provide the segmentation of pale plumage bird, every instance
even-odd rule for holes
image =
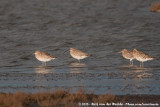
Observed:
[[[130,60],[130,64],[134,65],[133,64],[134,56],[133,55],[133,51],[125,49],[124,49],[121,51],[117,53],[122,53],[122,55],[125,59],[129,59]]]
[[[37,58],[37,60],[41,61],[43,65],[46,65],[46,62],[56,59],[57,58],[47,53],[38,51],[34,51],[36,52],[34,53],[36,58]]]
[[[82,51],[74,48],[70,48],[70,55],[74,58],[78,60],[80,64],[80,60],[83,59],[84,59],[90,56],[89,54]]]
[[[136,49],[133,50],[133,55],[136,60],[140,61],[140,67],[143,67],[143,62],[149,61],[150,60],[154,60],[155,58],[143,52],[139,51]]]

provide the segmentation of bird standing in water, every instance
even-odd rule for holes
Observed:
[[[74,58],[78,60],[80,64],[80,60],[83,59],[84,59],[90,56],[89,54],[82,51],[74,48],[70,48],[70,55]]]
[[[41,61],[43,65],[47,66],[46,65],[46,62],[56,59],[57,58],[47,53],[38,51],[34,51],[36,52],[34,53],[36,58],[37,58],[37,60]]]
[[[143,67],[143,62],[149,61],[150,60],[154,60],[155,58],[143,52],[139,51],[136,49],[133,50],[133,55],[136,60],[140,61],[140,67]]]
[[[124,49],[121,51],[117,53],[122,53],[122,55],[125,59],[129,59],[130,60],[130,64],[133,65],[133,60],[135,59],[133,55],[133,51],[125,49]]]

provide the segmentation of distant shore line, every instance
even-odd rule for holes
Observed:
[[[59,90],[55,90],[52,92],[45,92],[29,93],[23,92],[9,93],[4,93],[0,92],[0,106],[8,107],[12,106],[13,107],[45,107],[80,107],[85,106],[89,107],[96,106],[120,106],[150,106],[148,107],[156,106],[160,106],[160,95],[117,95],[111,94],[97,95],[93,93],[87,93],[82,89],[72,94],[70,90],[66,90],[58,89]]]

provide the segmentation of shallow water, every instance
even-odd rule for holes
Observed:
[[[159,58],[160,54],[159,46],[160,48],[160,29],[160,14],[150,12],[150,6],[159,0],[89,0],[14,0],[1,0],[0,7],[0,51],[1,49],[0,58],[0,91],[5,92],[11,91],[9,92],[23,91],[30,92],[45,91],[60,88],[77,90],[80,87],[99,94],[111,93],[116,94],[156,94],[160,95],[160,60],[149,61],[144,63],[144,68],[139,68],[139,62],[134,61],[134,66],[129,66],[129,60],[124,59],[121,55],[116,53],[124,48],[131,49],[129,50],[136,48],[153,56]],[[47,67],[42,67],[41,62],[37,61],[32,54],[36,50],[40,50],[49,53],[59,58],[47,63]],[[71,57],[68,52],[64,53],[64,51],[68,50],[71,46],[82,50],[93,55],[79,63]]]

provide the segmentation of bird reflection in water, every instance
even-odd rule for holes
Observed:
[[[70,73],[81,73],[85,72],[86,66],[86,64],[82,63],[71,63],[70,66]]]
[[[135,67],[134,70],[134,72],[144,72],[152,70],[151,68],[145,68]]]
[[[150,78],[154,75],[150,73],[148,73],[146,72],[153,70],[150,68],[141,68],[137,67],[134,71],[136,74],[136,79],[145,79]]]
[[[50,81],[49,74],[50,76],[52,72],[53,74],[53,69],[51,67],[43,66],[37,66],[35,69],[36,77],[35,78],[35,82],[34,80],[35,84],[35,88],[36,87],[38,92],[46,90],[48,90],[46,91],[50,90],[50,85],[49,87],[50,83],[47,81]]]
[[[128,65],[129,66],[122,66],[124,67],[120,69],[123,70],[123,74],[122,72],[123,75],[122,76],[124,79],[129,78],[133,78],[137,80],[142,79],[144,79],[151,78],[153,74],[147,72],[153,70],[150,68],[141,68],[137,66],[132,66],[132,67]]]
[[[134,65],[124,65],[121,67],[126,68],[130,68],[128,69],[132,68],[136,68],[138,66]]]
[[[148,78],[151,78],[153,74],[149,73],[141,73],[143,74],[139,74],[138,73],[137,78],[142,79],[146,78],[144,79]]]
[[[35,72],[38,73],[44,74],[53,73],[51,71],[51,67],[41,66],[39,66],[35,68]]]

